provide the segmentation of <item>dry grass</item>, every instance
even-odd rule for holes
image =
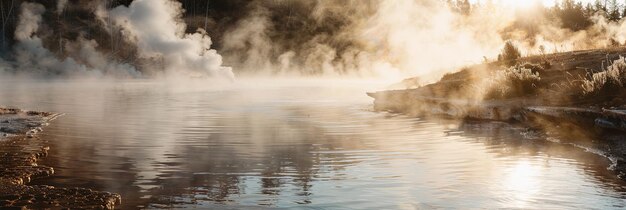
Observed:
[[[540,73],[524,66],[515,66],[503,70],[497,71],[491,78],[484,81],[483,91],[485,89],[484,99],[505,99],[525,96],[537,93],[537,87],[541,81]]]
[[[599,95],[610,94],[615,92],[624,86],[624,84],[626,81],[626,58],[620,56],[620,58],[612,62],[613,63],[604,70],[604,71],[591,74],[588,78],[582,81],[582,90],[585,95]]]

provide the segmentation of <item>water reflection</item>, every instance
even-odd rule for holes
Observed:
[[[175,88],[144,82],[108,83],[104,84],[51,82],[45,83],[0,83],[0,104],[5,104],[68,113],[45,130],[45,137],[52,148],[50,156],[42,163],[56,167],[57,176],[36,182],[71,187],[88,187],[122,193],[124,200],[122,208],[149,207],[198,207],[231,209],[246,208],[379,209],[453,208],[618,208],[626,206],[624,184],[606,169],[609,163],[605,158],[569,146],[546,141],[529,131],[503,123],[489,123],[423,120],[385,113],[372,112],[369,98],[363,94],[362,84],[354,85],[298,82],[294,84],[256,87],[207,88],[203,87]]]

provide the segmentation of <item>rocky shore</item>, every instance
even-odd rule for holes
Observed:
[[[53,113],[29,111],[0,107],[0,208],[29,209],[45,209],[49,208],[60,209],[69,208],[112,209],[121,203],[121,195],[105,192],[99,192],[82,188],[56,188],[52,186],[31,186],[27,185],[31,180],[52,175],[54,171],[52,167],[37,165],[38,159],[46,156],[49,148],[45,146],[45,142],[37,136],[49,122],[61,115]]]

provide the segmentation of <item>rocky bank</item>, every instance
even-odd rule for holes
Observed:
[[[49,122],[60,116],[60,114],[45,112],[39,112],[0,107],[0,208],[23,209],[81,209],[85,208],[94,209],[112,209],[122,201],[120,195],[106,192],[99,192],[82,188],[56,188],[52,186],[28,186],[30,180],[54,175],[54,168],[37,164],[38,159],[45,157],[49,148],[45,146],[45,141],[37,136]]]

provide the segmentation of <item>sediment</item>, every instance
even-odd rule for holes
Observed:
[[[101,209],[112,209],[121,203],[121,195],[105,192],[100,192],[82,188],[59,188],[44,185],[32,186],[27,185],[31,180],[50,176],[55,173],[52,167],[38,165],[37,161],[47,155],[50,148],[46,146],[44,141],[36,135],[50,122],[61,115],[53,113],[29,111],[0,107],[0,208],[31,209],[63,209],[67,208],[74,209],[78,208]]]

